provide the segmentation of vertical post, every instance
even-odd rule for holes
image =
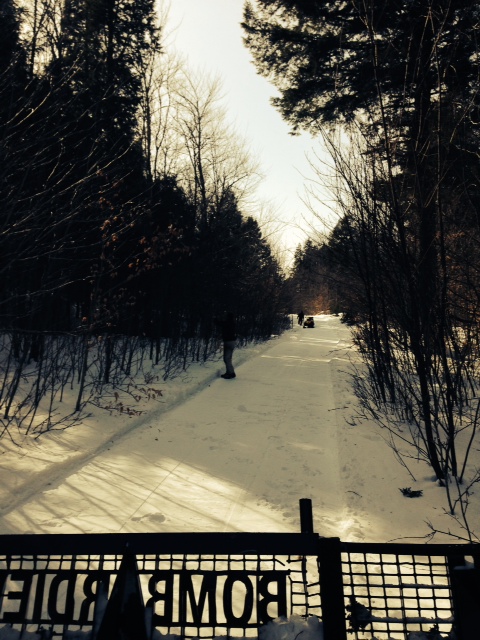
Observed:
[[[478,612],[480,605],[480,569],[475,561],[475,567],[469,567],[465,566],[465,559],[461,556],[450,556],[448,559],[454,614],[454,624],[458,640],[468,640],[478,636],[479,629],[478,622]]]
[[[339,538],[319,538],[319,551],[318,556],[320,591],[324,640],[347,640],[346,621],[341,554],[341,542]]]
[[[314,533],[313,519],[312,508],[312,499],[303,498],[299,500],[300,510],[300,517],[301,533]]]
[[[125,552],[102,619],[96,640],[111,640],[115,639],[128,640],[148,640],[145,618],[145,610],[139,577],[136,558],[129,550]]]

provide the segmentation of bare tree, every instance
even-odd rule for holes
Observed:
[[[479,433],[478,370],[480,335],[478,319],[478,265],[471,250],[479,243],[478,229],[471,228],[468,242],[464,237],[464,231],[450,215],[442,214],[443,232],[437,238],[438,255],[445,255],[444,261],[438,259],[436,278],[438,289],[445,296],[439,303],[444,311],[430,320],[428,340],[420,337],[421,315],[416,315],[417,239],[407,213],[400,216],[396,208],[409,201],[409,183],[390,170],[380,146],[365,138],[358,126],[353,129],[347,144],[338,145],[338,138],[329,131],[324,131],[324,140],[334,162],[336,172],[329,185],[334,193],[340,218],[328,242],[332,257],[330,277],[337,278],[343,297],[344,307],[368,375],[360,367],[354,377],[354,386],[361,405],[389,434],[387,440],[404,466],[409,469],[408,459],[423,460],[432,466],[440,483],[445,487],[450,516],[457,518],[464,533],[472,542],[476,535],[467,518],[468,497],[474,485],[480,481],[480,472],[469,465],[469,456]],[[452,207],[466,195],[452,193]],[[318,178],[324,185],[326,172],[318,167]],[[461,250],[458,244],[458,233],[465,240]]]
[[[244,141],[227,121],[225,111],[221,105],[220,82],[203,76],[197,76],[181,68],[172,85],[172,92],[169,96],[169,106],[171,118],[171,127],[176,137],[176,144],[169,146],[173,153],[177,155],[175,167],[178,173],[180,180],[197,211],[200,224],[208,225],[209,211],[221,208],[224,197],[233,192],[240,203],[254,188],[259,176],[258,166]]]
[[[63,4],[57,0],[23,0],[19,3],[23,10],[23,36],[28,56],[28,63],[31,76],[45,68],[48,63],[59,55],[59,45],[61,38],[61,19]]]

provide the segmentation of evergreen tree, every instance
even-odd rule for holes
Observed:
[[[338,277],[333,265],[329,262],[326,243],[318,244],[309,239],[304,244],[297,247],[288,286],[291,292],[293,308],[298,311],[302,310],[308,314],[329,311],[335,313],[345,309],[344,300],[338,293]]]
[[[17,6],[13,0],[5,0],[0,6],[0,200],[3,204],[0,219],[0,274],[4,283],[0,295],[0,318],[2,323],[10,323],[14,315],[21,310],[16,305],[14,299],[17,288],[11,278],[15,272],[15,259],[25,258],[28,244],[17,225],[26,205],[19,199],[24,182],[23,161],[28,145],[28,126],[25,122],[31,109],[29,102],[31,90],[28,79],[25,52],[20,40],[20,13]]]
[[[78,315],[93,324],[105,322],[97,317],[100,306],[95,300],[112,288],[112,281],[118,274],[119,265],[105,258],[107,254],[121,256],[122,251],[111,252],[111,245],[128,243],[132,228],[149,209],[145,162],[140,145],[136,141],[136,112],[140,102],[141,83],[137,73],[138,59],[157,35],[155,31],[153,1],[66,0],[63,8],[61,31],[56,54],[44,72],[35,117],[31,125],[35,162],[28,168],[31,176],[26,193],[36,211],[37,243],[44,246],[40,262],[33,255],[30,291],[36,291],[43,302],[40,307],[47,303],[41,291],[61,288],[63,297],[76,306]],[[50,316],[49,312],[41,314],[44,323],[70,322],[70,314]]]
[[[364,3],[310,0],[257,0],[254,4],[247,1],[244,16],[245,41],[254,58],[258,71],[274,83],[281,95],[272,101],[292,126],[316,130],[321,123],[351,120],[362,111],[379,119],[381,109],[388,112],[392,123],[396,117],[412,117],[411,126],[415,126],[415,118],[421,105],[427,107],[437,86],[438,72],[447,91],[475,99],[477,86],[475,27],[479,11],[478,4],[464,0],[454,3],[449,0],[417,0],[407,3],[396,0],[370,0]],[[379,105],[379,90],[386,99]]]

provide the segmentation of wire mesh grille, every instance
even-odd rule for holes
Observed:
[[[208,640],[219,636],[257,638],[260,627],[279,616],[316,616],[322,621],[325,640],[409,640],[416,632],[428,638],[453,638],[453,626],[457,637],[468,640],[478,632],[478,605],[480,593],[480,553],[475,545],[430,545],[343,543],[336,538],[321,538],[312,534],[104,534],[88,536],[0,536],[0,626],[9,625],[18,634],[8,635],[11,640],[33,633],[44,639],[88,640],[95,637],[106,611],[113,608],[112,590],[117,578],[128,574],[141,592],[150,638],[159,637],[155,632]]]
[[[348,552],[342,554],[344,592],[349,630],[353,638],[383,640],[405,640],[411,632],[438,632],[445,638],[452,631],[453,608],[447,560],[444,556],[426,556]]]
[[[258,637],[258,627],[281,615],[321,616],[317,563],[315,557],[295,556],[157,554],[153,555],[136,555],[137,569],[151,637],[155,629],[163,634],[173,634],[187,638],[213,638],[217,636],[244,637]],[[33,555],[0,556],[0,626],[6,623],[23,634],[27,632],[38,633],[44,638],[76,637],[89,638],[98,627],[122,561],[123,555],[52,555]]]

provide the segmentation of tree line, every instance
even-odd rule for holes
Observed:
[[[259,174],[243,143],[228,124],[219,104],[219,86],[213,79],[197,77],[164,51],[165,19],[151,0],[5,0],[0,7],[0,228],[0,328],[2,345],[0,398],[5,432],[15,420],[36,430],[38,405],[50,394],[51,405],[61,397],[66,385],[80,385],[76,409],[82,408],[88,396],[84,387],[118,382],[148,362],[161,363],[165,377],[194,360],[209,358],[217,349],[214,319],[228,309],[238,316],[240,340],[261,340],[284,328],[283,272],[256,220],[245,211],[244,201]]]
[[[320,138],[335,170],[329,176],[323,165],[316,163],[317,179],[332,192],[339,220],[328,237],[299,248],[290,285],[300,298],[305,294],[309,302],[342,311],[351,328],[368,374],[356,375],[356,389],[363,407],[388,430],[391,443],[406,468],[410,457],[429,462],[439,483],[446,487],[450,513],[460,521],[466,539],[473,539],[465,513],[473,485],[480,481],[479,472],[466,471],[469,453],[478,443],[479,416],[480,296],[480,184],[479,127],[480,87],[478,39],[479,3],[444,0],[367,0],[363,2],[329,2],[294,0],[257,0],[245,4],[244,22],[245,40],[259,72],[272,80],[280,94],[272,101],[294,131],[304,128]],[[314,297],[305,282],[313,284]]]

